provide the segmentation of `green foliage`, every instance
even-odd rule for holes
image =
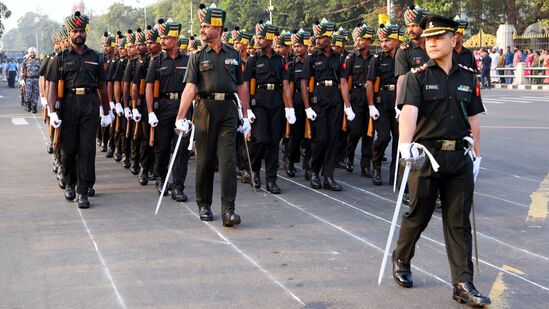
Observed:
[[[18,20],[18,27],[6,32],[2,39],[4,49],[9,50],[26,50],[31,46],[37,47],[39,53],[48,53],[52,52],[52,48],[51,37],[54,32],[60,29],[61,25],[59,23],[52,21],[48,16],[32,12],[28,12]]]
[[[0,36],[1,38],[4,31],[4,24],[2,23],[2,19],[3,20],[10,17],[11,16],[11,12],[3,2],[0,2]]]

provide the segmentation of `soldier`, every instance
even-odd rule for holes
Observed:
[[[134,175],[138,175],[140,171],[139,160],[139,152],[141,140],[132,138],[135,130],[136,122],[132,122],[133,117],[132,110],[134,110],[133,101],[133,83],[136,65],[139,57],[136,42],[137,36],[130,28],[126,35],[129,59],[126,67],[124,71],[122,86],[123,93],[124,115],[126,119],[125,134],[124,138],[126,141],[126,147],[129,143],[130,151],[129,159],[130,163],[130,172]],[[141,32],[140,27],[138,29],[144,42],[144,37]],[[142,52],[147,49],[142,48]]]
[[[19,81],[20,85],[24,88],[25,101],[27,105],[27,112],[37,113],[37,107],[39,95],[39,73],[41,65],[41,60],[36,57],[36,47],[28,47],[28,57],[22,62],[21,66],[22,74]]]
[[[45,115],[47,115],[47,91],[48,85],[45,77],[49,61],[54,57],[56,53],[60,48],[60,43],[58,31],[55,31],[52,36],[52,43],[54,51],[50,54],[48,54],[43,57],[39,71],[39,82],[40,102],[44,111]],[[47,146],[47,151],[50,155],[54,152],[53,145],[53,130],[50,130],[50,139]],[[54,163],[54,174],[56,171],[56,167]]]
[[[256,26],[256,39],[261,50],[256,52],[253,58],[246,63],[245,84],[249,85],[252,103],[251,110],[247,111],[248,117],[252,125],[252,141],[250,152],[254,188],[261,188],[260,172],[262,160],[265,159],[266,190],[273,194],[278,194],[282,192],[276,182],[279,157],[279,145],[284,129],[284,116],[291,125],[295,122],[295,113],[291,99],[286,64],[283,57],[272,49],[272,43],[278,28],[268,22],[264,23],[260,21]]]
[[[301,84],[301,91],[307,117],[311,120],[312,137],[311,142],[311,158],[309,163],[311,171],[310,181],[312,189],[321,189],[319,174],[321,170],[324,177],[324,188],[334,191],[340,191],[341,187],[336,183],[333,177],[335,165],[335,149],[334,149],[342,123],[343,110],[349,121],[353,120],[355,115],[350,104],[346,65],[343,57],[332,50],[331,45],[331,38],[335,29],[335,24],[324,19],[320,22],[316,22],[312,29],[317,40],[318,48],[314,53],[305,59]],[[309,92],[313,93],[309,99]]]
[[[116,70],[120,59],[120,50],[119,46],[121,41],[123,38],[121,31],[117,31],[114,41],[115,46],[114,49],[114,55],[110,60],[107,60],[106,73],[107,87],[107,91],[109,102],[109,107],[115,117],[117,114],[117,109],[115,103],[119,98],[115,97],[114,89],[115,77]],[[113,123],[110,127],[108,137],[107,150],[105,155],[108,159],[113,157],[117,161],[121,161],[121,154],[114,155],[116,146],[115,143],[116,138],[115,135],[115,124]]]
[[[129,60],[128,52],[129,42],[126,37],[122,36],[119,41],[118,45],[119,51],[119,58],[116,63],[114,71],[112,76],[113,80],[113,97],[115,101],[115,109],[117,118],[115,123],[114,140],[115,149],[114,156],[114,161],[121,161],[124,168],[130,168],[130,161],[131,151],[130,144],[126,139],[126,123],[128,116],[124,108],[123,96],[124,72]]]
[[[340,128],[337,142],[336,147],[336,168],[344,168],[350,172],[354,171],[353,170],[353,166],[346,164],[346,159],[347,155],[346,151],[348,146],[347,139],[348,141],[349,126],[348,122],[344,118],[342,127]],[[346,48],[346,43],[349,32],[341,26],[338,31],[333,35],[332,40],[332,47],[333,51],[341,55],[345,60],[348,55]]]
[[[372,178],[372,173],[371,166],[372,136],[367,134],[370,121],[370,116],[376,115],[375,107],[368,104],[366,93],[366,84],[371,70],[372,59],[375,57],[370,53],[369,48],[373,40],[374,29],[364,24],[354,27],[353,34],[353,39],[355,43],[356,51],[349,54],[346,60],[346,66],[349,74],[348,81],[350,88],[350,95],[351,105],[356,114],[355,119],[349,123],[349,132],[346,151],[346,169],[351,173],[354,169],[354,163],[355,151],[359,141],[362,137],[360,166],[361,168],[361,176]]]
[[[375,61],[368,85],[369,90],[369,102],[375,105],[374,109],[378,113],[374,123],[377,136],[373,146],[373,161],[374,173],[372,181],[374,185],[382,185],[381,166],[382,160],[386,149],[390,141],[392,141],[391,155],[392,157],[389,171],[390,177],[390,183],[393,183],[398,143],[398,123],[396,117],[395,103],[396,93],[395,60],[395,56],[400,45],[404,37],[404,30],[398,25],[389,24],[385,25],[381,25],[377,33],[381,43],[382,51]],[[374,104],[374,93],[376,94]]]
[[[208,8],[200,4],[199,17],[201,24],[201,39],[207,43],[206,47],[191,56],[187,73],[185,77],[186,84],[177,118],[176,127],[180,130],[189,131],[189,120],[185,118],[194,98],[198,95],[195,112],[196,160],[196,197],[199,210],[200,219],[204,221],[213,221],[211,209],[215,162],[218,157],[220,170],[222,220],[224,226],[230,227],[241,223],[241,217],[234,212],[236,192],[236,166],[235,162],[236,140],[235,136],[239,121],[238,107],[235,103],[235,92],[241,98],[243,119],[239,130],[245,134],[251,128],[247,116],[249,96],[241,68],[240,54],[220,41],[226,12],[212,5]]]
[[[168,22],[163,24],[159,24],[158,31],[163,52],[160,56],[151,61],[146,75],[146,96],[148,115],[148,121],[151,126],[156,128],[155,145],[155,163],[158,173],[157,188],[160,195],[165,181],[169,182],[167,175],[175,123],[184,86],[184,78],[189,57],[180,53],[177,43],[181,30],[181,23]],[[189,156],[188,144],[189,140],[188,135],[181,143],[177,153],[173,153],[176,157],[173,172],[173,183],[172,198],[180,203],[188,200],[184,192]],[[158,104],[154,104],[154,83],[159,82],[159,95]],[[186,116],[190,119],[193,110],[189,110]],[[167,195],[168,191],[163,193]]]
[[[65,25],[69,33],[71,47],[61,52],[56,58],[48,72],[47,79],[49,81],[48,100],[50,123],[56,128],[61,127],[61,159],[64,169],[63,173],[67,186],[65,190],[65,198],[71,202],[76,196],[75,189],[79,196],[77,200],[79,208],[87,208],[91,205],[88,200],[88,192],[95,181],[95,139],[99,105],[101,101],[104,113],[101,117],[101,125],[106,126],[110,124],[111,120],[107,98],[104,67],[100,54],[88,48],[85,43],[88,26],[88,18],[78,11],[65,19]],[[63,98],[58,110],[57,102],[59,97]],[[58,93],[58,84],[60,84],[62,93]],[[57,116],[57,111],[61,111],[61,117]]]
[[[456,45],[453,51],[453,56],[459,64],[466,66],[475,70],[477,70],[477,65],[473,53],[468,49],[463,46],[463,38],[465,29],[467,28],[469,24],[468,21],[461,19],[458,15],[454,19],[459,25],[455,35],[456,39]]]
[[[470,306],[481,307],[490,304],[490,299],[477,291],[473,283],[472,242],[471,227],[469,219],[474,189],[474,179],[480,169],[480,158],[474,161],[474,156],[464,155],[464,150],[470,146],[464,137],[472,137],[474,141],[474,153],[480,157],[480,128],[477,115],[484,111],[480,96],[480,86],[473,70],[458,64],[452,57],[452,50],[456,43],[454,33],[459,23],[441,16],[428,15],[421,22],[427,53],[431,59],[425,64],[407,73],[399,104],[402,108],[400,119],[400,140],[399,149],[402,157],[410,163],[418,160],[419,156],[416,143],[422,144],[429,150],[440,165],[440,169],[435,172],[430,164],[424,164],[410,173],[409,187],[415,198],[411,200],[410,211],[403,216],[399,237],[393,256],[393,277],[397,284],[404,287],[412,287],[413,281],[410,266],[418,239],[428,223],[434,210],[438,190],[441,194],[444,237],[450,266],[453,288],[453,299],[460,303],[465,303]]]
[[[112,66],[115,62],[115,49],[116,45],[115,38],[107,33],[109,32],[104,32],[102,37],[103,51],[103,58],[106,65],[106,73],[110,70]],[[100,147],[100,152],[107,152],[107,149],[110,138],[110,129],[99,126],[98,131],[98,143]],[[110,156],[112,158],[112,152]]]

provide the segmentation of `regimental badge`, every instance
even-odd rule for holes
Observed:
[[[226,59],[225,60],[225,64],[234,65],[238,65],[238,61],[236,59],[228,58]]]
[[[434,28],[434,26],[432,22],[429,22],[429,26],[427,27],[431,28]]]
[[[471,87],[467,85],[459,85],[458,87],[458,91],[466,92],[471,93],[472,91]]]

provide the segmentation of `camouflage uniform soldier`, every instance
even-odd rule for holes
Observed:
[[[23,74],[19,82],[24,88],[24,94],[28,112],[37,113],[37,108],[39,93],[39,73],[41,65],[41,60],[36,57],[36,48],[31,46],[28,50],[28,58],[25,59],[22,64],[22,70]]]

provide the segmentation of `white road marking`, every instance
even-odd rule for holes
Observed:
[[[539,183],[539,180],[534,179],[509,173],[503,172],[498,170],[490,169],[484,167],[480,167],[481,170],[486,170],[486,171],[498,173],[514,177],[515,178],[516,178],[533,182]]]
[[[20,125],[29,125],[29,124],[26,119],[21,117],[16,117],[18,118],[11,118],[11,120],[12,124],[17,126]]]

